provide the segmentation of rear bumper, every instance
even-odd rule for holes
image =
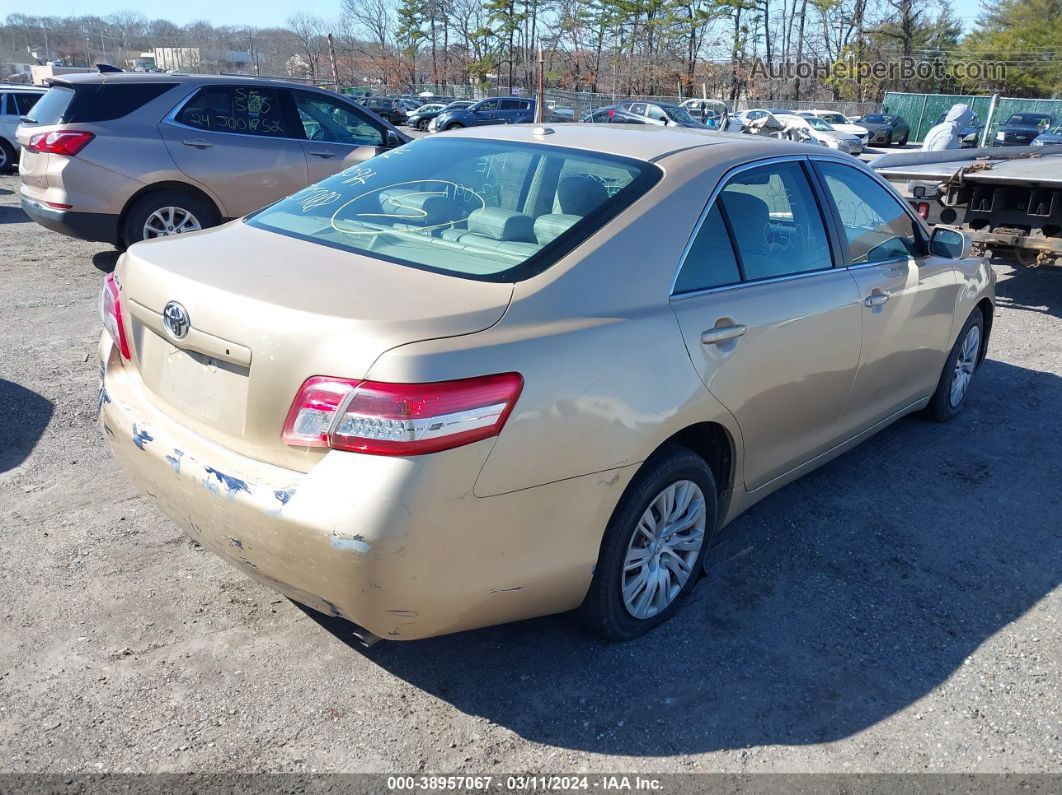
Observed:
[[[430,456],[396,458],[331,451],[304,474],[245,457],[193,432],[168,417],[146,391],[133,366],[126,367],[105,333],[99,347],[103,370],[99,420],[113,454],[136,484],[187,534],[254,579],[322,613],[341,616],[386,639],[414,639],[569,610],[579,606],[590,583],[604,528],[636,465],[489,498],[473,497],[472,486],[493,444],[492,439]]]
[[[78,239],[115,245],[118,239],[118,216],[112,214],[81,212],[51,208],[24,196],[20,199],[22,208],[35,222],[48,229]]]

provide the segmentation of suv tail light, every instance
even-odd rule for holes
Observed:
[[[357,381],[320,376],[311,377],[302,386],[288,414],[282,436],[286,443],[298,446],[321,447],[380,455],[416,455],[446,450],[498,435],[514,407],[523,385],[523,378],[515,372],[460,380],[419,384],[403,384]]]
[[[917,202],[917,211],[920,217],[924,220],[928,220],[929,212],[930,207],[928,202]]]
[[[46,133],[41,133],[31,136],[27,147],[31,152],[57,154],[69,156],[75,156],[95,137],[94,133],[79,131],[54,131]]]
[[[131,354],[125,330],[119,292],[113,273],[108,273],[104,280],[100,296],[100,312],[103,325],[125,359],[131,359]]]

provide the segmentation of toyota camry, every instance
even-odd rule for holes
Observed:
[[[961,233],[939,226],[932,233],[888,184],[855,159],[815,146],[692,130],[596,125],[506,125],[434,136],[379,155],[248,216],[211,230],[133,245],[102,285],[101,425],[116,458],[177,525],[249,576],[318,611],[346,618],[377,638],[412,639],[576,609],[591,630],[608,639],[631,638],[663,622],[679,608],[699,577],[710,537],[757,501],[914,411],[943,422],[962,411],[992,328],[994,276]]]

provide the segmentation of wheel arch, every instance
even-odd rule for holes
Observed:
[[[224,220],[224,214],[215,199],[202,189],[188,183],[175,180],[165,180],[150,184],[140,189],[130,196],[121,210],[118,221],[118,235],[120,243],[125,244],[124,237],[125,224],[131,208],[142,198],[153,193],[168,191],[176,191],[186,193],[208,203],[215,211],[219,219]]]
[[[671,435],[657,447],[654,453],[668,446],[677,445],[687,448],[703,459],[711,471],[716,482],[717,498],[717,526],[728,513],[736,476],[737,452],[735,440],[728,429],[718,422],[705,421],[689,425]]]
[[[984,326],[984,332],[982,337],[978,360],[978,367],[982,364],[986,356],[994,319],[994,304],[990,298],[984,296],[975,307],[981,309]]]

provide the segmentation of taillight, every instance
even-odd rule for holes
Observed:
[[[451,381],[416,384],[399,384],[349,380],[319,376],[308,379],[302,386],[288,414],[282,437],[286,443],[299,446],[322,447],[380,455],[416,455],[441,451],[497,435],[502,429],[522,389],[524,379],[516,372]]]
[[[55,154],[70,156],[75,156],[95,137],[94,133],[79,131],[53,131],[53,132],[34,134],[30,139],[27,147],[31,152]]]
[[[918,213],[923,220],[928,220],[929,210],[929,204],[926,202],[918,202],[916,208]]]
[[[118,286],[115,281],[114,274],[110,273],[105,277],[100,296],[100,311],[102,323],[114,342],[118,347],[121,354],[127,360],[131,358],[131,354],[124,326]]]

